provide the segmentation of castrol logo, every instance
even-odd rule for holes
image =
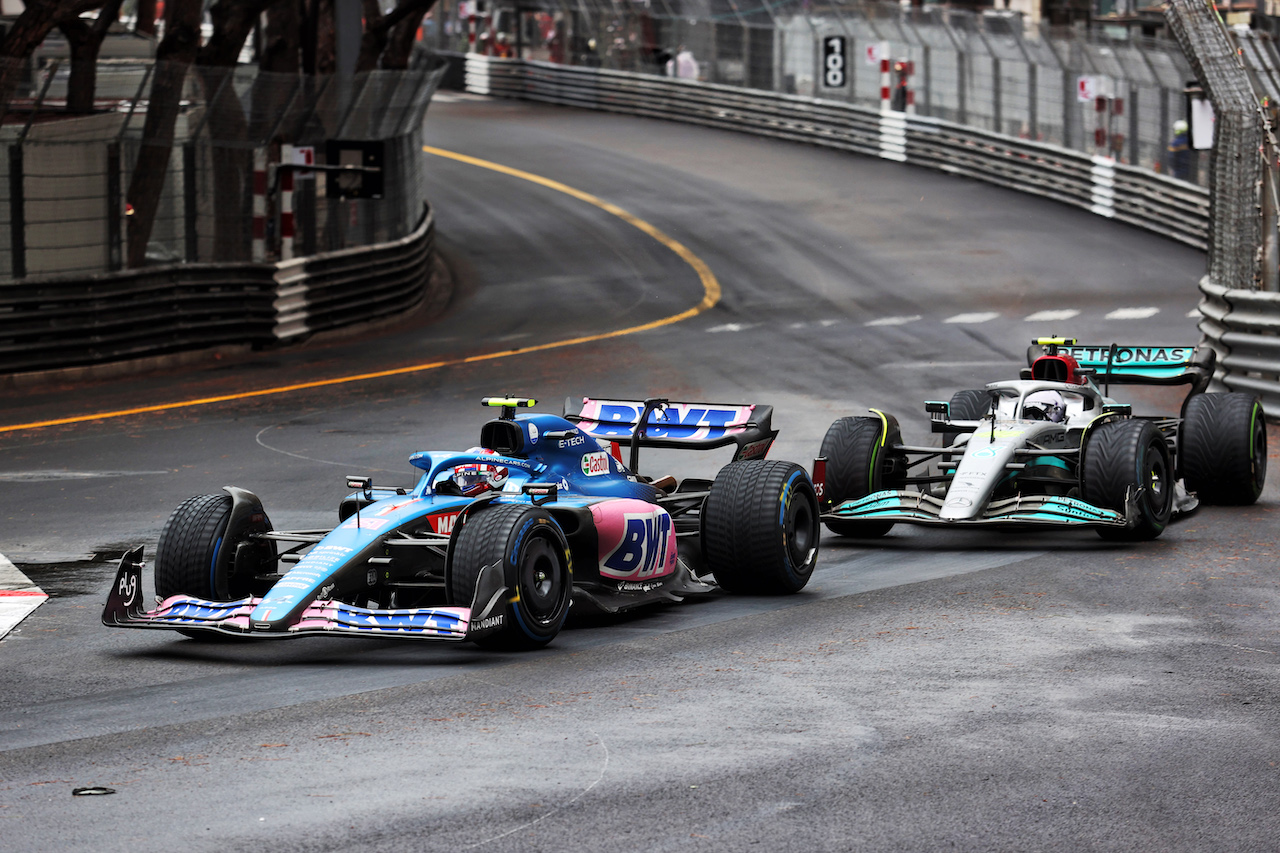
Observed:
[[[598,476],[609,472],[609,457],[607,453],[601,451],[584,454],[581,458],[582,471],[585,476]]]

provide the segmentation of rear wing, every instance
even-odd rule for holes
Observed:
[[[1192,393],[1203,393],[1212,378],[1216,362],[1216,352],[1208,346],[1167,346],[1114,344],[1104,345],[1082,345],[1067,340],[1064,345],[1034,343],[1027,351],[1028,364],[1034,367],[1037,360],[1047,355],[1072,357],[1082,372],[1092,374],[1097,384],[1168,385],[1192,384]]]
[[[584,399],[579,415],[567,417],[583,431],[595,438],[633,447],[633,471],[636,448],[641,447],[694,449],[708,449],[737,445],[734,460],[764,458],[778,433],[771,426],[772,406],[763,405],[674,402],[659,397],[641,401]]]

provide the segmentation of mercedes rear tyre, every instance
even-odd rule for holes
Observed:
[[[884,423],[879,417],[845,417],[834,422],[828,430],[821,445],[820,456],[826,459],[825,492],[831,507],[837,507],[842,503],[860,498],[882,489],[901,487],[900,478],[891,473],[895,468],[891,455],[891,443],[884,438]],[[893,526],[893,522],[842,520],[827,520],[823,523],[832,532],[842,536],[870,538],[884,536]]]
[[[483,647],[528,650],[543,647],[557,635],[567,617],[572,595],[572,579],[570,553],[565,535],[555,520],[544,509],[526,504],[498,504],[477,511],[458,532],[448,580],[449,603],[454,606],[483,607],[487,602],[474,602],[477,581],[483,568],[499,562],[509,595],[495,613],[504,615],[502,626],[497,632],[476,640]]]
[[[1127,528],[1098,528],[1101,538],[1126,541],[1150,540],[1159,536],[1168,524],[1172,513],[1174,490],[1173,471],[1164,435],[1148,420],[1126,419],[1102,423],[1090,432],[1086,443],[1081,476],[1081,497],[1088,503],[1124,514],[1131,499],[1137,499],[1137,517],[1134,526]]]
[[[982,389],[968,389],[955,392],[950,400],[949,415],[952,420],[979,420],[991,411],[991,401],[990,392]]]
[[[764,595],[797,593],[808,583],[817,560],[820,534],[817,496],[808,474],[799,466],[782,460],[732,462],[719,472],[702,507],[702,537],[704,558],[718,584],[729,592]]]
[[[981,389],[966,389],[955,392],[950,399],[948,416],[950,420],[976,421],[981,419],[991,411],[992,403],[989,392]],[[947,430],[942,433],[942,447],[949,447],[953,445],[956,439],[963,432]],[[954,457],[948,456],[946,460],[950,461]]]
[[[1197,394],[1188,399],[1179,433],[1180,467],[1185,486],[1206,504],[1231,505],[1251,505],[1259,498],[1265,484],[1267,461],[1267,438],[1265,416],[1260,400],[1252,394],[1234,392],[1222,394]]]

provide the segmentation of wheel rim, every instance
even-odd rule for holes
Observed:
[[[1150,497],[1149,504],[1157,516],[1162,516],[1169,501],[1170,494],[1168,490],[1167,471],[1164,456],[1160,451],[1160,445],[1154,442],[1148,447],[1148,456],[1146,484]]]
[[[797,495],[793,500],[786,531],[791,560],[794,566],[801,567],[807,563],[816,537],[815,515],[809,501],[805,497]]]
[[[1260,416],[1262,407],[1255,405],[1252,416],[1252,424],[1251,447],[1253,462],[1252,469],[1254,489],[1259,488],[1259,484],[1265,482],[1265,478],[1267,462],[1267,448],[1265,422]]]
[[[555,545],[544,536],[536,536],[528,543],[521,556],[519,590],[521,599],[529,616],[541,626],[553,624],[558,618],[561,608],[561,593],[564,585],[563,566]]]

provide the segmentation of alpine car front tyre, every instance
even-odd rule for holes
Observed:
[[[828,430],[821,445],[820,455],[826,459],[826,495],[832,507],[890,486],[884,483],[885,452],[889,449],[883,435],[885,426],[880,418],[864,417],[844,417],[835,421]],[[841,536],[871,538],[885,536],[893,526],[893,522],[844,520],[827,520],[823,523],[832,532]]]
[[[1264,412],[1260,400],[1254,395],[1238,392],[1221,394],[1196,393],[1187,402],[1185,416],[1180,429],[1180,466],[1185,486],[1206,504],[1229,505],[1250,505],[1256,502],[1264,487],[1267,467],[1267,438]]]
[[[1150,540],[1159,536],[1168,524],[1172,513],[1174,486],[1173,471],[1164,435],[1147,420],[1126,419],[1102,423],[1091,431],[1086,445],[1081,478],[1081,496],[1087,503],[1126,514],[1128,501],[1136,494],[1138,503],[1136,524],[1128,528],[1098,528],[1101,538],[1126,541]]]
[[[752,594],[791,594],[803,589],[810,579],[817,560],[820,534],[817,496],[808,474],[797,464],[772,460],[731,462],[716,476],[702,510],[702,539],[705,559],[718,585],[730,592]]]
[[[546,510],[526,504],[499,504],[478,511],[458,533],[449,579],[449,600],[453,605],[480,607],[488,602],[473,602],[478,578],[485,567],[500,563],[508,596],[501,606],[504,617],[501,629],[476,641],[482,647],[527,650],[540,648],[552,641],[565,622],[572,598],[572,566],[567,540],[559,525]]]
[[[274,560],[274,547],[249,544],[249,533],[271,531],[271,523],[264,514],[244,520],[231,530],[233,499],[228,494],[194,496],[181,503],[170,516],[162,529],[156,550],[155,577],[156,594],[161,598],[182,594],[213,601],[235,601],[252,595],[257,571],[261,565]],[[239,552],[242,546],[263,553],[246,555]]]

